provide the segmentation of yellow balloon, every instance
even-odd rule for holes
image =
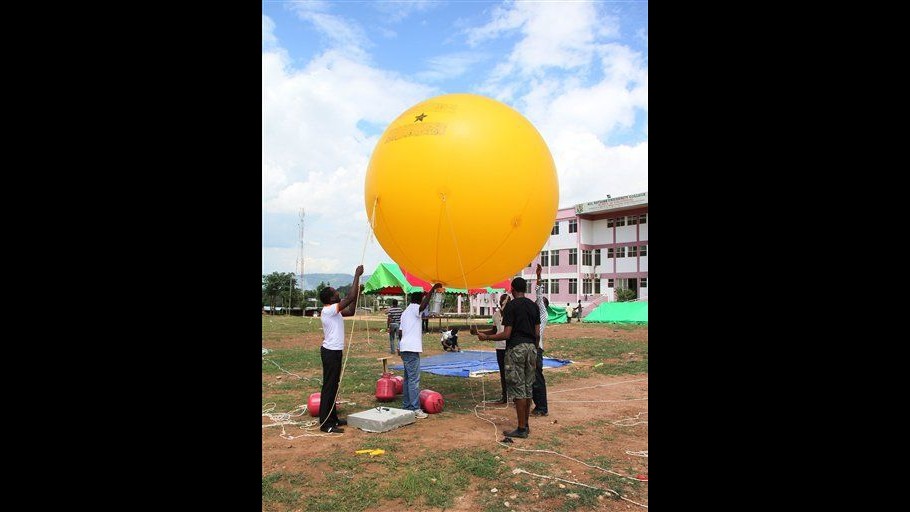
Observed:
[[[365,208],[376,238],[391,258],[406,270],[431,283],[440,282],[449,287],[481,287],[512,277],[535,258],[548,238],[554,223],[558,206],[558,182],[554,163],[546,143],[531,123],[514,109],[493,99],[473,94],[448,94],[429,99],[408,109],[387,127],[374,149],[365,178]]]

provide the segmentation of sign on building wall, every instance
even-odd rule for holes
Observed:
[[[576,214],[601,212],[622,207],[641,205],[648,203],[648,193],[644,192],[615,198],[610,198],[598,201],[579,204],[575,206]]]

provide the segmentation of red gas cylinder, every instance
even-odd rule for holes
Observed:
[[[440,393],[430,390],[422,390],[419,394],[419,402],[422,409],[429,414],[434,414],[439,413],[443,410],[444,400]]]
[[[376,390],[376,399],[379,401],[384,402],[393,400],[395,396],[395,384],[389,373],[384,373],[381,378],[377,381]]]
[[[403,389],[403,380],[404,380],[402,376],[395,375],[391,377],[395,384],[395,394],[397,395],[402,393]]]
[[[321,392],[317,392],[310,395],[307,406],[308,413],[313,417],[319,417],[319,412],[321,400]],[[339,408],[339,405],[336,401],[335,408],[336,412]]]

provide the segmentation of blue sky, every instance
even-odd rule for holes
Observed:
[[[648,190],[648,2],[550,1],[497,2],[485,1],[310,1],[302,2],[262,2],[262,272],[300,272],[300,209],[305,209],[303,256],[305,273],[350,273],[362,261],[368,274],[381,262],[392,261],[370,235],[363,200],[364,177],[372,150],[387,125],[410,106],[437,95],[464,92],[490,96],[520,111],[540,131],[555,160],[560,188],[560,207]]]

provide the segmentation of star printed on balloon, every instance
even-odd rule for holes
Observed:
[[[427,115],[423,113],[419,114],[421,115],[415,116],[415,120],[414,122],[422,121]]]

